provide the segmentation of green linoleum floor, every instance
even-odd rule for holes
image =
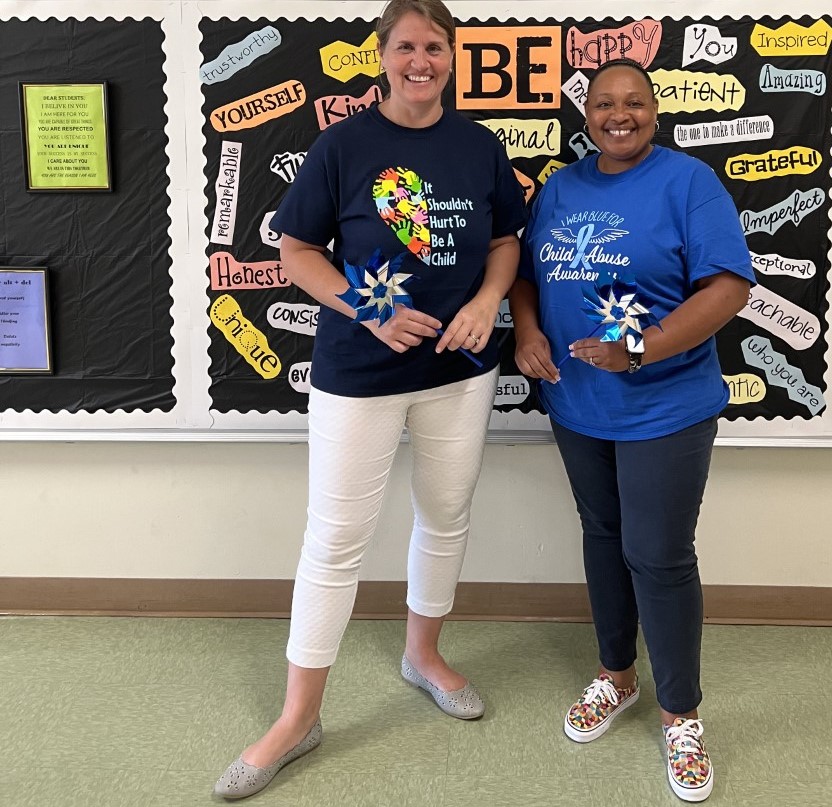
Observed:
[[[324,742],[319,749],[285,769],[265,792],[243,803],[289,807],[519,807],[570,805],[597,807],[647,807],[682,804],[667,787],[653,686],[643,649],[640,667],[642,697],[602,739],[583,746],[568,741],[560,729],[564,711],[594,674],[596,654],[591,626],[574,624],[449,622],[442,636],[445,656],[476,683],[489,705],[485,718],[475,722],[456,721],[442,714],[423,693],[406,685],[398,676],[405,626],[399,621],[351,622],[330,680],[323,708]],[[0,806],[5,807],[191,807],[226,803],[211,796],[212,785],[225,766],[275,719],[283,686],[288,622],[281,620],[0,617]],[[715,789],[707,804],[731,807],[829,807],[832,803],[832,628],[706,626],[704,632],[702,713],[716,773]]]

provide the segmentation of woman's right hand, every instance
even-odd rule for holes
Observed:
[[[516,340],[515,361],[519,370],[525,375],[532,378],[540,378],[555,384],[560,380],[559,371],[552,361],[550,344],[543,332],[536,328],[530,328],[519,334],[515,331]]]
[[[366,321],[362,323],[379,339],[396,352],[403,353],[409,349],[418,345],[426,338],[437,338],[437,329],[442,328],[442,322],[427,314],[402,305],[397,305],[395,314],[381,326],[378,320]]]

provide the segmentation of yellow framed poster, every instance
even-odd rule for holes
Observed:
[[[112,191],[107,108],[107,83],[47,83],[19,82],[25,180],[27,191],[66,192],[95,191]]]

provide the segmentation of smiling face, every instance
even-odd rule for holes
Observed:
[[[390,85],[390,95],[386,102],[390,117],[398,122],[438,117],[441,113],[441,94],[449,79],[452,64],[453,50],[446,33],[427,18],[416,12],[409,12],[402,16],[392,29],[384,47],[379,47],[381,62]]]
[[[651,141],[656,129],[658,104],[653,94],[653,89],[642,74],[635,69],[625,66],[618,66],[607,69],[596,77],[590,88],[585,108],[587,125],[590,136],[601,152],[598,162],[598,169],[604,173],[620,173],[633,167],[648,155],[652,148]]]

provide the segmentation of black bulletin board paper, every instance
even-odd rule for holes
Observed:
[[[717,337],[723,373],[743,402],[728,405],[723,419],[809,420],[824,412],[829,276],[829,220],[830,90],[771,92],[778,80],[793,88],[832,73],[832,56],[825,54],[770,56],[752,47],[762,29],[774,30],[789,22],[821,31],[817,39],[830,38],[829,18],[772,19],[767,17],[732,19],[659,17],[655,20],[613,19],[586,20],[564,19],[458,21],[458,31],[482,28],[484,46],[502,35],[493,29],[524,25],[544,36],[557,29],[560,39],[560,84],[580,73],[590,75],[605,47],[614,58],[621,36],[629,37],[628,56],[649,60],[648,70],[693,72],[694,76],[670,83],[660,91],[660,129],[654,141],[672,148],[684,148],[713,167],[747,220],[777,204],[787,207],[794,194],[814,212],[771,233],[758,229],[747,234],[748,246],[768,273],[758,272],[761,311],[779,319],[774,328],[737,316]],[[374,24],[364,20],[261,20],[202,20],[202,57],[213,70],[203,82],[208,232],[213,219],[223,140],[238,143],[242,151],[233,245],[210,243],[206,262],[256,266],[280,257],[263,232],[264,215],[277,209],[293,178],[292,160],[307,150],[323,127],[373,100],[375,76],[354,66],[349,81],[322,69],[327,47],[337,40],[354,62],[373,58],[366,43]],[[285,371],[270,381],[257,376],[216,326],[209,324],[212,407],[220,412],[305,411],[306,395],[298,390],[298,374],[310,366],[313,337],[269,326],[268,310],[277,302],[294,306],[314,306],[315,302],[294,286],[233,291],[235,302],[254,327],[276,344]],[[584,153],[583,115],[563,93],[558,109],[527,112],[513,107],[494,109],[485,101],[463,112],[476,120],[556,118],[562,129],[560,153],[514,156],[513,165],[540,190],[539,176],[549,161],[572,162]],[[297,109],[270,122],[228,132],[218,131],[211,112],[226,109],[282,82],[303,84],[307,99]],[[789,152],[794,147],[818,168],[810,173],[763,176],[763,181],[747,181],[736,158],[745,153]],[[502,329],[503,350],[497,412],[540,412],[534,390],[518,403],[514,394],[524,383],[513,361],[513,333]],[[280,32],[281,45],[226,78],[221,56],[251,46],[270,31]],[[719,128],[739,119],[736,127],[771,126],[774,134],[766,139],[720,142]],[[708,107],[739,96],[740,88],[746,93],[739,109],[716,110]],[[457,101],[461,83],[478,84],[465,75],[457,48]],[[722,47],[729,58],[718,65],[702,57],[717,54]],[[698,47],[698,57],[683,67],[685,51]],[[779,298],[787,300],[796,311],[780,310]],[[788,256],[790,272],[782,271],[781,256]],[[218,289],[208,291],[213,301],[225,293]],[[799,270],[804,266],[814,266],[811,278]],[[764,388],[766,396],[756,401],[754,391]],[[688,31],[694,26],[701,35],[698,41]],[[695,136],[705,140],[691,148]],[[452,91],[445,103],[454,104]]]
[[[0,23],[0,109],[17,112],[19,81],[60,83],[108,81],[110,139],[114,192],[106,194],[27,194],[22,171],[20,116],[5,113],[0,120],[0,175],[4,205],[0,235],[0,265],[23,267],[49,265],[53,322],[54,375],[50,377],[0,377],[0,409],[80,412],[169,409],[175,404],[173,393],[169,237],[170,228],[163,84],[164,80],[161,24],[154,20],[7,20]]]

